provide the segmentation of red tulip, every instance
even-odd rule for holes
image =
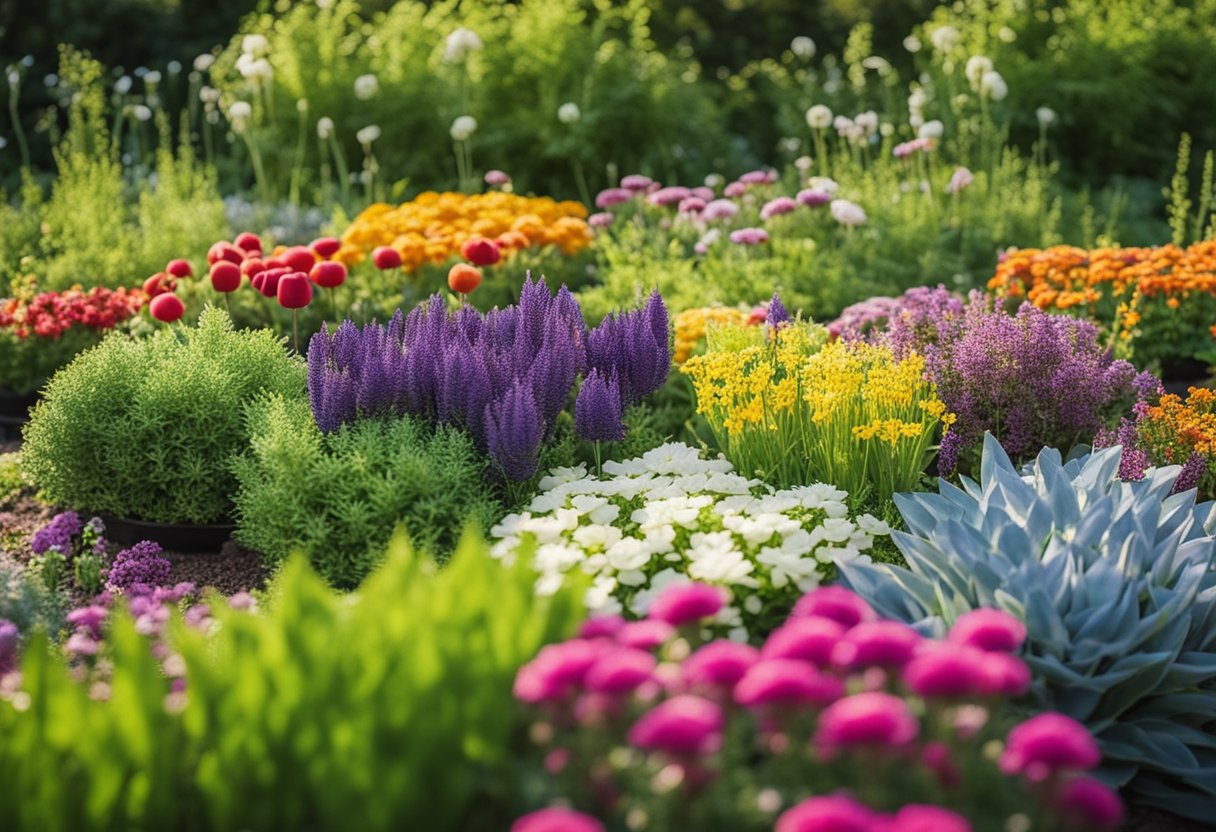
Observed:
[[[143,284],[143,290],[151,299],[166,292],[171,292],[175,287],[175,281],[163,271],[148,278]]]
[[[347,277],[347,270],[344,264],[333,261],[323,261],[315,264],[311,269],[310,278],[317,285],[324,288],[335,288],[343,284]]]
[[[304,246],[293,246],[278,256],[285,262],[286,266],[297,272],[307,273],[318,260],[312,250]]]
[[[247,252],[252,251],[260,251],[264,248],[259,237],[251,232],[243,232],[236,237],[234,242],[237,248]]]
[[[403,262],[400,253],[391,247],[387,246],[381,246],[373,250],[373,261],[376,267],[381,270],[386,270],[400,268]]]
[[[337,238],[331,237],[324,237],[316,239],[308,247],[321,259],[327,260],[337,253],[341,246],[341,242]]]
[[[468,294],[478,287],[482,280],[482,273],[476,268],[464,263],[457,263],[451,267],[448,277],[449,287],[455,292],[462,295]]]
[[[278,280],[277,293],[278,302],[285,308],[296,310],[308,306],[312,299],[313,294],[312,285],[307,275],[302,272],[294,272],[283,276]]]
[[[474,236],[467,239],[461,246],[461,256],[475,266],[489,266],[498,263],[501,258],[500,250],[494,242],[482,236]]]
[[[210,268],[210,281],[216,292],[229,293],[237,290],[242,282],[242,268],[228,261],[219,261]]]
[[[266,269],[283,268],[288,268],[286,261],[280,256],[273,256],[264,260]]]
[[[241,274],[250,278],[268,268],[267,264],[259,258],[255,257],[251,257],[243,262],[240,267]]]
[[[187,260],[179,258],[169,261],[164,271],[175,277],[182,278],[191,276],[193,273],[191,264]]]
[[[263,295],[269,298],[273,298],[277,296],[278,286],[281,278],[292,273],[290,269],[282,268],[280,269],[267,269],[254,276],[253,283],[254,287]]]
[[[221,260],[226,260],[239,265],[245,259],[245,252],[241,249],[227,242],[220,241],[214,244],[209,250],[207,256],[208,265],[212,265]]]
[[[183,302],[175,295],[171,293],[164,293],[155,297],[149,305],[150,313],[156,320],[166,323],[171,323],[181,318],[185,310]]]

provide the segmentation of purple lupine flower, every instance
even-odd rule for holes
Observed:
[[[486,423],[488,452],[507,478],[514,481],[524,481],[535,475],[539,462],[539,453],[546,432],[541,413],[530,390],[523,382],[517,382],[503,397],[486,405]]]
[[[82,523],[77,513],[70,511],[56,514],[49,523],[37,531],[31,539],[30,546],[35,555],[41,555],[52,549],[66,556],[71,554],[73,547],[73,538],[81,534],[83,527]]]
[[[791,320],[790,316],[781,301],[778,292],[774,292],[767,308],[765,323],[770,329],[775,329],[782,325],[788,324]]]
[[[578,360],[576,344],[564,336],[550,334],[528,370],[529,383],[547,429],[554,425],[558,416],[564,409],[578,374]]]
[[[592,369],[581,385],[575,404],[575,432],[578,437],[587,441],[621,441],[625,437],[626,427],[622,422],[622,404],[619,386],[614,377],[603,375],[599,369]]]
[[[141,541],[130,548],[119,552],[110,568],[107,579],[108,588],[115,590],[126,590],[141,585],[149,587],[157,587],[168,581],[171,571],[171,565],[168,560],[160,556],[162,551],[160,545],[151,541]]]

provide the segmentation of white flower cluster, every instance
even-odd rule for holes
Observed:
[[[728,587],[733,599],[714,622],[737,639],[746,639],[750,626],[764,616],[783,615],[801,594],[817,586],[822,576],[841,562],[868,562],[875,535],[889,535],[890,527],[870,515],[849,519],[845,492],[829,485],[817,484],[778,491],[737,474],[725,459],[704,460],[695,448],[670,442],[629,461],[604,463],[605,477],[590,476],[583,466],[552,471],[540,481],[540,491],[524,512],[507,516],[491,529],[493,556],[511,562],[519,551],[532,551],[538,573],[537,594],[554,594],[571,571],[580,570],[593,580],[585,600],[591,612],[644,616],[658,593],[671,584],[693,580]]]

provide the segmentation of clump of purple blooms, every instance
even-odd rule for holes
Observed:
[[[107,585],[110,590],[121,591],[134,591],[143,595],[151,588],[160,587],[168,581],[171,571],[171,563],[161,556],[162,549],[159,544],[151,541],[143,541],[118,553],[108,572]]]
[[[1140,438],[1140,423],[1146,418],[1149,408],[1148,401],[1139,401],[1133,408],[1134,419],[1122,418],[1115,429],[1104,428],[1098,431],[1093,440],[1093,448],[1120,446],[1122,450],[1119,477],[1126,483],[1143,479],[1148,469],[1156,464],[1149,450]],[[1187,458],[1171,490],[1171,495],[1198,488],[1208,466],[1209,458],[1197,452]]]
[[[348,320],[332,333],[325,329],[313,337],[308,350],[308,386],[314,418],[322,432],[331,433],[359,418],[410,416],[464,429],[511,481],[523,481],[536,474],[543,440],[552,436],[558,415],[564,410],[578,378],[595,371],[597,380],[588,393],[576,431],[583,439],[605,434],[604,424],[663,385],[671,366],[668,313],[659,294],[653,293],[644,308],[610,316],[594,329],[588,329],[577,301],[564,285],[554,296],[543,281],[527,278],[517,305],[484,313],[467,306],[450,315],[439,294],[405,314],[399,310],[386,326],[373,323],[361,329]],[[608,390],[617,400],[604,401]]]
[[[30,543],[31,549],[35,555],[42,555],[53,549],[63,555],[67,556],[71,554],[75,548],[73,540],[83,532],[83,524],[76,512],[68,511],[55,515],[49,523],[34,533]]]

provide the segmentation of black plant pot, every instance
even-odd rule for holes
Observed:
[[[1163,361],[1161,372],[1163,387],[1167,393],[1173,393],[1185,398],[1190,387],[1204,387],[1209,385],[1211,377],[1209,373],[1210,369],[1208,362],[1193,358],[1179,358]]]
[[[15,439],[20,437],[22,426],[28,421],[30,409],[36,404],[40,397],[38,393],[19,394],[8,390],[0,390],[0,439]]]
[[[217,553],[235,530],[236,526],[231,524],[212,524],[208,525],[156,523],[131,519],[125,519],[102,515],[106,530],[105,535],[107,539],[124,546],[130,546],[145,540],[156,542],[166,551],[185,553]]]

